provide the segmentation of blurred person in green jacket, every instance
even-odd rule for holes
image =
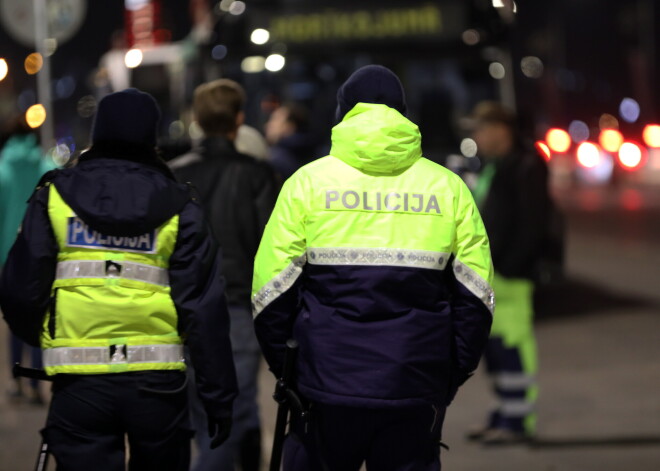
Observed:
[[[0,152],[0,218],[0,271],[4,264],[8,253],[13,243],[27,207],[27,201],[40,178],[44,173],[56,167],[52,160],[44,156],[40,148],[36,132],[29,127],[25,121],[24,117],[20,115],[10,120],[3,134],[5,143]],[[30,381],[30,395],[25,395],[20,379],[16,381],[9,394],[12,399],[19,400],[29,397],[30,401],[36,404],[42,404],[43,400],[39,391],[38,383],[35,379]],[[10,360],[12,365],[22,360],[23,354],[23,342],[14,335],[10,333]],[[40,348],[30,347],[31,359],[33,368],[42,368]]]

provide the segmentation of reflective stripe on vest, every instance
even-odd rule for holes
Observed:
[[[51,367],[81,365],[114,365],[122,363],[175,363],[184,361],[183,346],[178,344],[168,345],[148,345],[134,346],[118,345],[110,347],[63,347],[47,349],[43,353],[43,362],[45,367]]]
[[[123,262],[92,260],[79,260],[77,261],[62,261],[57,264],[56,280],[66,279],[89,278],[120,278],[145,282],[162,286],[169,286],[168,270],[162,268],[135,262]]]

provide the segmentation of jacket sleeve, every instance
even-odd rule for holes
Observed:
[[[5,319],[13,333],[30,345],[39,346],[39,340],[43,319],[49,304],[52,285],[55,277],[58,249],[48,214],[48,188],[43,188],[35,193],[29,204],[17,237],[5,263],[0,281],[0,305]]]
[[[494,294],[491,287],[493,272],[489,243],[483,223],[472,197],[464,184],[461,182],[458,190],[456,242],[453,257],[452,319],[456,360],[455,369],[454,388],[460,386],[476,369],[487,342],[492,322],[492,314],[494,310]]]
[[[303,269],[306,259],[306,244],[304,226],[305,210],[300,197],[299,179],[294,176],[285,183],[264,232],[255,260],[252,294],[253,311],[256,334],[266,360],[272,372],[278,377],[282,372],[285,343],[292,335],[293,323],[299,311],[300,291]]]
[[[194,369],[198,392],[208,415],[216,419],[231,417],[233,401],[237,394],[237,382],[229,334],[229,318],[225,297],[225,281],[221,274],[221,252],[212,236],[201,209],[196,203],[189,202],[179,216],[179,231],[175,250],[170,259],[169,273],[172,298],[176,307],[179,318],[179,328],[186,341]]]

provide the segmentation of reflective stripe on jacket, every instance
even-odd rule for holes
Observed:
[[[167,269],[177,240],[178,214],[172,217],[160,227],[148,233],[133,237],[107,236],[91,229],[74,212],[61,197],[54,185],[49,185],[48,213],[58,247],[56,276],[52,288],[50,308],[44,319],[41,342],[44,353],[44,365],[48,374],[68,373],[75,374],[111,373],[146,370],[185,370],[182,342],[177,329],[177,313],[171,298]]]
[[[298,387],[310,399],[327,403],[361,406],[407,405],[447,401],[457,387],[476,367],[488,337],[494,305],[488,238],[469,190],[455,174],[421,156],[421,138],[417,127],[395,110],[382,105],[359,103],[333,130],[331,154],[302,168],[285,183],[260,245],[254,266],[253,305],[257,334],[269,364],[276,374],[281,367],[283,343],[292,334],[301,345],[298,363]]]

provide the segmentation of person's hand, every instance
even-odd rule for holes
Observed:
[[[208,431],[211,439],[210,448],[214,449],[218,447],[227,440],[230,434],[232,425],[232,418],[225,418],[215,419],[208,417]]]

